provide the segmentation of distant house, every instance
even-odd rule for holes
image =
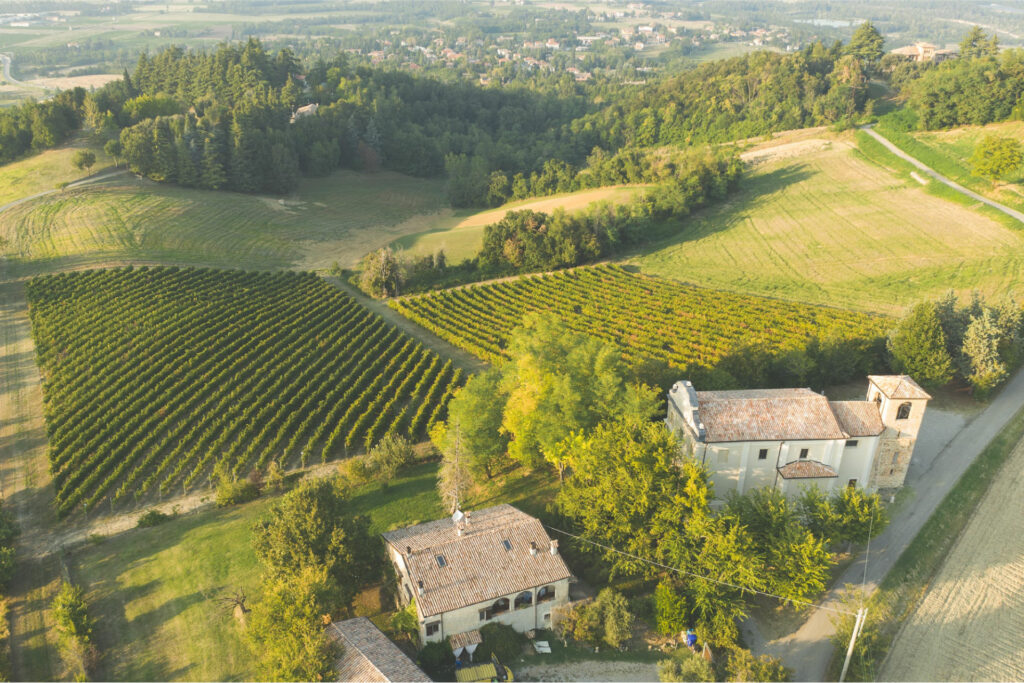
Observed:
[[[913,45],[903,47],[892,50],[891,54],[901,56],[919,62],[941,62],[956,56],[955,52],[951,50],[941,49],[936,46],[929,43],[922,42],[918,42]]]
[[[317,103],[313,103],[297,108],[292,115],[290,121],[292,123],[299,119],[307,116],[311,116],[316,114],[319,105]]]
[[[367,618],[360,617],[331,624],[327,631],[328,637],[343,647],[343,651],[335,666],[338,681],[346,681],[374,683],[403,682],[430,682],[430,678]]]
[[[677,382],[668,395],[667,426],[682,436],[687,452],[709,469],[717,498],[723,498],[730,492],[744,493],[754,488],[771,487],[788,495],[812,485],[827,493],[842,485],[862,487],[870,491],[898,488],[904,483],[929,395],[908,376],[870,376],[866,401],[832,401],[809,389],[767,389],[724,391],[696,391],[689,381]]]
[[[430,642],[461,634],[471,634],[462,639],[468,646],[475,639],[472,632],[492,621],[508,625],[521,632],[550,626],[552,608],[568,603],[570,571],[540,521],[509,505],[505,504],[463,514],[458,511],[452,517],[400,529],[383,534],[389,556],[397,571],[400,599],[405,604],[415,599],[421,641]]]

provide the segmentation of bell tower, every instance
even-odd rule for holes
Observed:
[[[931,397],[908,375],[869,375],[867,399],[877,405],[885,429],[879,438],[879,443],[874,459],[869,487],[875,489],[899,488],[903,485],[927,404]]]

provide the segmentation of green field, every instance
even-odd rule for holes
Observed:
[[[92,616],[97,619],[96,640],[102,655],[95,680],[252,680],[251,657],[235,619],[215,599],[240,590],[253,602],[257,597],[260,570],[249,540],[253,523],[267,514],[271,500],[261,500],[241,507],[188,515],[155,528],[130,532],[77,550],[73,559],[74,578],[85,586]],[[373,531],[381,532],[400,526],[442,517],[444,512],[436,490],[436,463],[412,466],[385,490],[374,484],[354,492],[354,511],[371,517]],[[45,678],[45,673],[37,670],[35,678]],[[372,606],[357,611],[373,613]]]
[[[508,211],[521,210],[530,210],[547,213],[560,209],[571,212],[597,202],[626,203],[642,190],[640,186],[617,186],[583,190],[577,192],[511,202],[499,208],[476,212],[462,211],[440,220],[427,231],[404,236],[396,240],[392,246],[409,254],[418,256],[431,255],[443,250],[449,262],[454,263],[476,256],[482,246],[485,226],[500,221]]]
[[[90,143],[81,135],[78,139],[60,148],[48,150],[20,161],[0,166],[0,207],[10,202],[53,189],[60,183],[76,181],[88,175],[97,173],[112,165],[113,161],[97,146]],[[72,165],[71,158],[77,149],[91,149],[96,155],[96,163],[89,172],[79,170]]]
[[[977,290],[987,295],[1024,294],[1024,233],[982,212],[931,194],[894,163],[895,172],[857,151],[848,135],[834,138],[823,132],[822,137],[745,153],[754,166],[731,200],[692,217],[677,237],[667,240],[630,260],[645,272],[710,287],[893,314],[920,300],[936,297],[951,289],[961,292]]]
[[[410,232],[418,232],[450,211],[445,209],[441,181],[424,180],[388,172],[367,175],[341,170],[327,177],[303,180],[295,194],[283,198],[187,189],[124,176],[92,186],[55,193],[14,206],[0,213],[0,234],[12,276],[31,275],[59,270],[127,262],[195,264],[225,267],[326,269],[336,262],[349,267],[367,252]],[[5,167],[12,174],[32,159]]]
[[[94,270],[37,278],[29,283],[28,294],[38,361],[44,377],[49,454],[59,512],[89,511],[108,499],[112,506],[207,486],[210,471],[223,466],[239,477],[274,460],[282,467],[331,459],[370,447],[386,434],[401,434],[418,441],[442,414],[448,398],[460,382],[460,371],[317,276],[286,271],[274,273],[169,268]]]

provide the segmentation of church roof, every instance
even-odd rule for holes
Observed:
[[[872,401],[830,401],[830,406],[841,428],[851,437],[874,436],[881,434],[885,428],[877,405]]]
[[[868,379],[889,399],[931,399],[932,397],[926,392],[908,375],[869,375]]]
[[[773,441],[796,440],[834,440],[847,438],[847,434],[840,425],[826,397],[807,389],[760,389],[752,390],[696,392],[700,421],[706,430],[706,442]]]

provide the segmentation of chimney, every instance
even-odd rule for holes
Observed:
[[[412,550],[411,545],[407,545],[407,554],[410,555],[412,554]]]
[[[550,555],[558,555],[558,540],[552,539],[550,542]]]
[[[538,548],[536,542],[531,541],[530,548],[530,553],[532,556],[536,556],[538,552]]]
[[[418,587],[418,595],[423,597],[424,593],[424,585],[422,580],[417,581]]]

